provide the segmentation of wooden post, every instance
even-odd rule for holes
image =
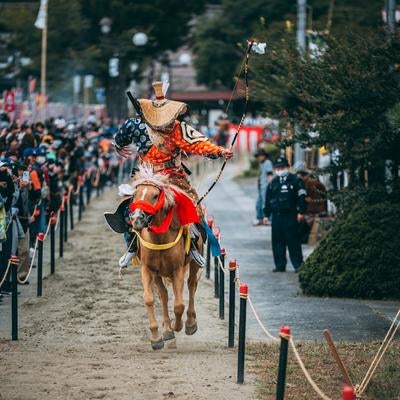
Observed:
[[[353,387],[353,384],[350,378],[347,370],[338,353],[335,345],[330,334],[328,329],[323,330],[323,334],[328,344],[332,354],[338,366],[343,378],[344,382],[348,385],[352,387]]]

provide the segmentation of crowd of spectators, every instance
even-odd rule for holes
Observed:
[[[4,281],[0,288],[0,300],[10,292],[9,272],[5,277],[9,258],[14,255],[20,258],[18,274],[22,282],[28,272],[37,234],[45,232],[50,216],[57,212],[62,202],[63,196],[69,191],[74,193],[79,183],[86,194],[86,201],[90,200],[92,189],[103,186],[109,182],[116,183],[121,172],[120,159],[115,152],[111,142],[117,128],[107,121],[98,122],[94,115],[90,115],[86,124],[79,126],[74,123],[68,123],[62,117],[32,124],[9,120],[6,114],[1,114],[0,119],[0,282]]]

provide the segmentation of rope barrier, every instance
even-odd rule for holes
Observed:
[[[11,263],[11,260],[9,259],[7,267],[4,275],[0,283],[0,286],[1,288],[6,279],[7,275],[8,274]]]
[[[38,240],[44,241],[47,239],[50,229],[52,220],[54,217],[54,213],[48,217],[50,217],[45,233],[40,239],[36,237],[33,253],[31,257],[29,269],[27,274],[23,280],[18,277],[17,278],[18,283],[25,284],[28,280],[32,272],[33,267],[35,260],[38,247]],[[56,221],[54,231],[57,231],[59,225],[61,212],[61,208],[65,206],[65,200],[70,201],[74,189],[71,183],[68,187],[67,194],[63,195],[61,205],[57,212],[56,217]],[[5,281],[11,266],[13,263],[13,256],[9,259],[6,270],[0,282],[0,288]],[[42,200],[40,200],[34,207],[31,215],[36,218],[37,208],[41,204]],[[13,220],[13,217],[11,217],[8,223],[6,229],[6,233],[8,230],[12,224]],[[78,188],[77,195],[79,192],[80,188],[82,185],[82,177],[78,184]],[[96,177],[100,177],[100,168],[97,168],[96,173]],[[20,216],[17,218],[24,219],[31,219],[31,217]],[[86,176],[86,170],[83,175]]]
[[[23,284],[25,284],[28,280],[31,274],[35,260],[37,251],[38,243],[38,238],[36,237],[34,249],[31,259],[30,266],[27,274],[23,280],[22,280],[17,277],[18,283]],[[63,195],[63,199],[60,207],[57,213],[57,223],[56,221],[55,231],[57,230],[60,218],[60,212],[61,206],[65,206],[65,198]],[[50,217],[47,227],[43,240],[44,241],[47,239],[51,224],[51,219]],[[70,186],[68,190],[67,198],[69,199],[70,198],[71,190],[72,186]],[[34,211],[35,209],[36,211],[37,205],[36,204]]]
[[[56,222],[55,227],[55,232],[57,231],[59,226],[60,218],[61,209],[64,205],[63,206],[64,200],[64,196],[63,198],[62,205],[60,207],[57,212]]]
[[[291,336],[286,338],[290,343],[292,347],[297,361],[303,373],[310,384],[314,390],[322,399],[327,400],[331,400],[331,398],[324,394],[322,391],[311,377],[306,368],[296,348],[293,340]],[[270,339],[275,343],[279,343],[279,338],[272,335],[262,322],[259,316],[249,295],[248,294],[247,299],[254,317],[261,329],[269,339]],[[239,265],[237,263],[236,268],[236,285],[239,292],[240,284]],[[219,266],[224,272],[226,275],[227,271],[223,267],[219,257],[218,256]]]
[[[262,330],[271,340],[275,342],[279,342],[279,339],[271,334],[262,322],[258,315],[252,302],[250,296],[248,296],[248,302],[252,311],[253,314],[257,322]]]
[[[220,255],[218,258],[217,256],[219,267],[224,273],[226,276],[229,273],[226,268],[225,269],[222,263]]]
[[[395,335],[400,327],[400,309],[399,309],[384,339],[367,372],[361,384],[355,386],[357,398],[360,398],[366,389],[371,379],[384,355],[395,336]],[[297,349],[292,336],[284,337],[289,341],[297,362],[305,377],[317,395],[324,400],[331,400],[331,398],[325,394],[312,378],[305,365]],[[248,295],[247,300],[250,306],[254,318],[265,335],[275,343],[280,342],[279,338],[271,334],[261,320],[251,299]],[[239,265],[236,263],[236,276],[235,281],[237,290],[239,291],[241,282],[239,272]],[[229,273],[223,265],[220,257],[217,257],[218,261],[218,266],[226,276]],[[217,236],[220,243],[221,235],[218,232]]]
[[[315,382],[311,377],[304,364],[299,354],[292,338],[290,336],[289,341],[296,359],[303,373],[315,392],[323,399],[326,400],[331,400],[331,398],[324,394],[317,384]]]
[[[400,325],[400,319],[398,320],[400,313],[400,309],[399,309],[385,337],[366,374],[360,385],[357,385],[356,389],[356,393],[359,398],[366,389],[372,377],[382,358],[394,337]]]
[[[49,221],[47,225],[46,231],[45,232],[43,242],[46,238],[47,239],[49,231],[50,231],[50,227],[51,225],[50,218]]]
[[[23,284],[25,284],[28,280],[32,271],[36,255],[38,243],[38,238],[36,238],[35,242],[34,251],[31,259],[30,266],[28,272],[26,276],[23,280],[20,280],[17,276],[18,283]]]

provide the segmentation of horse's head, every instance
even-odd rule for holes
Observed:
[[[170,206],[173,205],[174,200],[173,195],[167,184],[167,176],[160,174],[154,174],[147,165],[141,168],[136,178],[133,183],[134,191],[129,208],[130,212],[130,219],[134,230],[139,231],[147,227],[152,223],[153,219],[160,211],[169,209]]]
[[[137,185],[133,197],[132,201],[130,204],[130,220],[131,220],[133,229],[139,231],[149,226],[150,225],[155,214],[163,207],[165,198],[164,189],[153,185],[149,183],[142,183],[144,184]]]

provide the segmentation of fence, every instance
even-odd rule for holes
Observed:
[[[228,340],[227,347],[233,348],[235,340],[235,325],[236,299],[239,294],[238,358],[237,365],[237,384],[243,384],[245,373],[246,333],[247,303],[261,330],[272,342],[280,345],[277,380],[276,400],[284,400],[287,361],[289,348],[293,351],[296,360],[305,377],[314,391],[321,399],[331,400],[315,382],[308,371],[298,351],[289,327],[283,325],[277,337],[270,332],[261,320],[251,299],[248,286],[240,280],[239,265],[236,260],[230,260],[226,269],[226,250],[222,247],[220,256],[212,257],[209,243],[206,243],[206,278],[211,280],[211,267],[213,263],[214,275],[214,297],[219,300],[219,316],[220,320],[225,320],[225,283],[228,278]],[[57,213],[50,215],[46,231],[37,235],[35,243],[34,252],[26,278],[22,281],[18,281],[17,270],[20,259],[16,256],[10,256],[5,274],[0,282],[0,288],[7,275],[11,271],[11,287],[12,291],[11,300],[11,334],[12,340],[18,340],[18,283],[25,283],[31,274],[37,252],[37,296],[42,296],[43,264],[43,244],[50,236],[50,274],[54,273],[56,268],[55,243],[56,231],[59,235],[59,257],[63,258],[64,248],[64,243],[68,241],[68,231],[73,229],[76,211],[74,199],[78,199],[78,220],[81,220],[85,207],[83,188],[85,181],[85,176],[78,179],[76,191],[71,185],[65,194],[61,205]],[[385,337],[364,378],[360,384],[353,385],[332,341],[328,340],[346,384],[342,389],[341,395],[343,400],[354,400],[361,397],[367,388],[371,379],[400,326],[400,308]],[[206,175],[213,166],[205,166],[202,162],[193,163],[197,177]],[[221,229],[216,226],[214,217],[210,215],[206,218],[209,226],[213,231],[217,239],[221,242]],[[105,181],[101,177],[98,169],[94,185],[98,196],[103,192]],[[86,205],[90,202],[91,192],[87,192]],[[324,336],[330,336],[325,331]]]
[[[11,278],[11,336],[12,340],[18,340],[18,325],[19,320],[18,313],[18,284],[25,284],[32,275],[33,269],[36,261],[37,281],[36,294],[39,298],[43,293],[43,286],[45,254],[44,247],[45,242],[50,242],[47,249],[50,274],[54,274],[56,270],[56,238],[58,235],[58,245],[59,259],[63,258],[65,249],[64,245],[68,240],[68,235],[70,231],[74,229],[76,219],[81,222],[84,212],[91,199],[93,190],[96,190],[96,197],[99,197],[104,191],[107,182],[110,178],[111,173],[111,169],[101,172],[99,168],[94,175],[93,181],[85,174],[77,179],[75,188],[71,183],[65,192],[60,206],[57,213],[53,213],[48,216],[48,221],[45,232],[41,232],[36,235],[35,241],[27,274],[24,279],[19,279],[18,274],[18,268],[20,261],[19,256],[11,256],[8,261],[7,267],[3,276],[0,280],[0,288],[8,278]],[[118,177],[119,182],[125,174],[130,174],[130,163],[124,163],[120,165],[120,173]],[[33,212],[33,219],[37,214],[37,205]],[[12,226],[12,220],[10,220],[7,230]],[[86,190],[86,201],[84,194],[84,187]]]
[[[290,327],[283,325],[277,337],[269,331],[261,320],[251,299],[248,286],[240,280],[239,266],[236,260],[229,260],[228,269],[225,267],[226,251],[223,247],[221,251],[221,256],[215,257],[212,264],[209,242],[206,247],[206,278],[210,279],[214,275],[214,297],[219,298],[219,319],[225,319],[225,280],[228,279],[228,309],[228,348],[234,347],[234,342],[236,302],[237,295],[239,295],[239,310],[237,376],[237,384],[244,384],[245,360],[247,303],[261,330],[272,342],[280,345],[276,391],[276,400],[283,400],[285,393],[286,370],[287,366],[289,349],[291,349],[300,368],[308,382],[319,398],[326,400],[332,400],[316,383],[307,369],[296,346]],[[353,400],[361,398],[378,366],[400,326],[400,309],[399,309],[378,351],[360,384],[354,386],[327,330],[324,333],[343,378],[345,384],[341,390],[342,400]],[[207,223],[219,241],[221,240],[221,229],[216,226],[214,216],[210,215],[207,219]],[[211,265],[214,264],[214,274],[211,273]]]

